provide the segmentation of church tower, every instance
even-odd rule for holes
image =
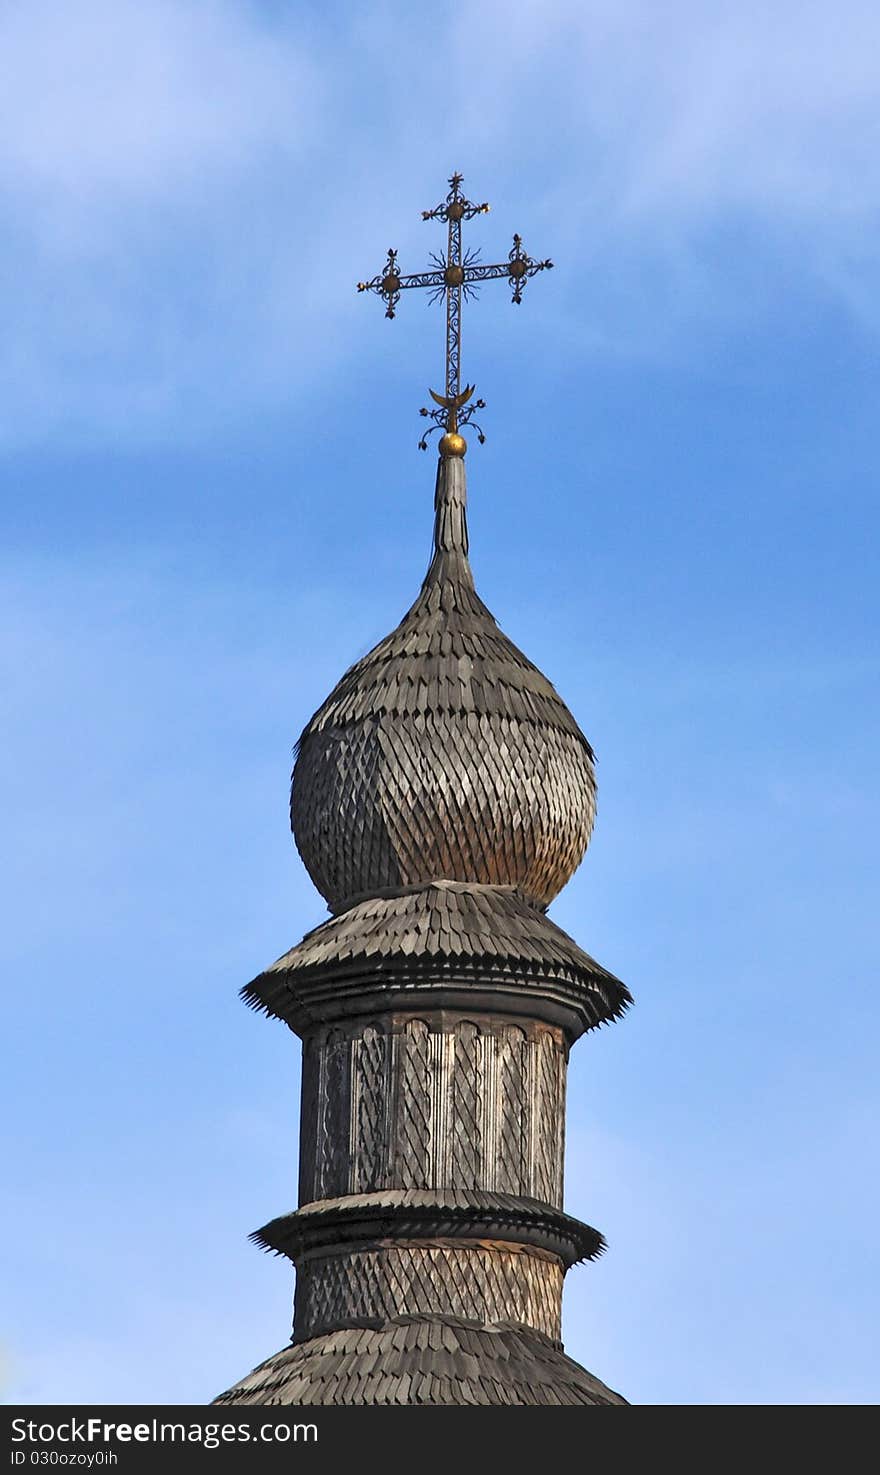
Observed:
[[[461,249],[461,222],[489,208],[467,201],[454,174],[446,200],[423,218],[447,223],[447,249],[428,272],[402,277],[393,251],[382,273],[359,288],[380,294],[391,318],[403,289],[426,286],[446,301],[447,383],[425,415],[440,432],[432,554],[418,597],[397,628],[347,672],[306,726],[297,746],[291,797],[292,830],[302,860],[333,915],[242,990],[246,1003],[286,1023],[302,1040],[299,1208],[266,1224],[252,1238],[297,1266],[293,1341],[216,1399],[218,1404],[620,1404],[626,1401],[565,1355],[560,1338],[563,1279],[568,1268],[603,1251],[602,1235],[562,1210],[566,1070],[570,1047],[585,1033],[620,1016],[630,1001],[628,990],[549,919],[545,910],[582,861],[596,812],[593,749],[551,684],[502,632],[476,592],[468,555],[463,429],[483,403],[460,384],[461,302],[473,282],[506,278],[518,303],[527,280],[552,264],[527,257],[518,236],[506,262],[491,267]]]

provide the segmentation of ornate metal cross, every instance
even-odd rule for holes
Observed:
[[[461,313],[462,297],[469,299],[477,294],[477,283],[506,277],[510,282],[513,302],[519,305],[527,278],[553,266],[550,260],[535,261],[523,251],[520,235],[514,235],[512,248],[506,262],[490,265],[480,263],[478,249],[470,248],[463,255],[461,240],[462,221],[490,211],[488,203],[474,204],[465,197],[461,189],[463,176],[455,172],[449,181],[449,191],[444,201],[433,209],[421,212],[423,220],[446,220],[448,228],[446,253],[431,254],[432,270],[401,276],[397,250],[390,249],[383,271],[371,280],[358,283],[357,291],[373,291],[385,299],[385,317],[393,318],[402,291],[411,288],[428,288],[431,302],[446,298],[446,374],[444,395],[428,390],[437,408],[423,408],[419,413],[435,422],[418,443],[421,449],[427,449],[427,437],[436,429],[456,437],[464,424],[473,423],[481,443],[486,439],[473,417],[475,411],[485,407],[483,399],[471,400],[475,386],[466,384],[463,391],[460,383]]]

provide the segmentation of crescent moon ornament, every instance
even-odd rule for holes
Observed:
[[[475,385],[468,386],[456,396],[441,396],[429,388],[429,393],[439,407],[449,409],[459,409],[469,400],[474,391]]]

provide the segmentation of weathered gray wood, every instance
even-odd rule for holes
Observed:
[[[562,1032],[544,1026],[518,1027],[499,1019],[456,1019],[444,1014],[419,1018],[399,1015],[349,1027],[320,1030],[310,1037],[303,1059],[300,1159],[320,1166],[316,1175],[303,1174],[300,1203],[381,1189],[475,1189],[511,1193],[561,1207],[566,1048]]]
[[[375,1246],[307,1259],[298,1270],[295,1307],[296,1340],[304,1341],[353,1320],[379,1317],[386,1321],[402,1315],[460,1316],[485,1324],[518,1323],[558,1340],[561,1326],[561,1303],[564,1268],[557,1257],[516,1244],[406,1244]]]
[[[379,1323],[345,1327],[281,1350],[214,1401],[220,1405],[446,1404],[543,1405],[623,1405],[627,1401],[562,1353],[559,1344],[536,1331],[512,1325],[476,1326],[463,1319],[403,1316]]]
[[[252,1242],[298,1263],[349,1246],[391,1242],[448,1243],[498,1242],[517,1243],[557,1256],[566,1268],[583,1259],[594,1259],[604,1251],[605,1241],[598,1231],[554,1207],[522,1195],[471,1189],[417,1190],[387,1189],[320,1200],[274,1219],[251,1235]]]
[[[476,1009],[505,1011],[532,1018],[558,1018],[572,1040],[584,1030],[620,1016],[632,1001],[628,988],[581,949],[564,931],[513,889],[440,881],[366,899],[314,930],[241,991],[248,1004],[289,1022],[298,1032],[307,1033],[316,1022],[358,1012],[360,1000],[365,1014],[380,1006],[390,1010],[409,1004],[414,1011],[430,1006],[424,994],[445,995],[445,1006],[465,1007],[469,995]],[[453,1005],[452,982],[458,980],[458,994]],[[434,1005],[444,1007],[443,996]]]

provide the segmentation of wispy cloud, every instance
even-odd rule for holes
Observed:
[[[774,5],[709,6],[684,0],[660,7],[638,0],[488,1],[475,12],[455,1],[430,14],[392,1],[359,15],[304,10],[295,26],[286,11],[247,0],[99,0],[33,0],[0,16],[0,45],[8,63],[0,114],[0,192],[5,210],[4,420],[6,442],[49,435],[193,433],[279,402],[310,380],[342,367],[357,348],[363,314],[349,296],[351,279],[379,261],[388,243],[425,246],[417,218],[449,167],[465,167],[479,189],[500,199],[568,262],[555,298],[575,337],[638,346],[639,335],[693,333],[698,319],[731,320],[772,308],[780,281],[796,281],[837,300],[863,324],[876,326],[880,192],[880,14],[859,0],[837,7],[786,0]],[[717,230],[733,230],[733,247],[706,243]],[[744,304],[743,260],[757,261]]]
[[[195,186],[220,165],[224,170],[254,163],[267,148],[283,148],[287,155],[302,154],[308,143],[308,123],[315,95],[315,74],[303,53],[288,40],[281,46],[250,7],[234,3],[191,4],[189,0],[85,0],[73,11],[53,0],[35,0],[26,7],[5,7],[2,23],[3,53],[18,63],[7,72],[2,101],[0,163],[6,183],[81,210],[86,234],[89,212],[115,199],[159,202]]]
[[[749,2],[733,7],[680,0],[659,7],[646,0],[534,3],[509,6],[490,0],[480,8],[476,45],[471,47],[467,93],[472,121],[514,140],[518,120],[524,158],[546,141],[541,119],[533,110],[539,97],[552,122],[566,124],[587,154],[580,182],[596,177],[613,197],[613,217],[620,222],[650,213],[683,219],[741,207],[775,220],[785,216],[823,222],[862,219],[880,204],[880,157],[877,146],[880,87],[880,16],[874,6],[851,0],[832,11],[825,3],[784,0],[772,7]],[[572,135],[558,131],[559,152],[573,158]],[[461,23],[473,40],[473,17]]]

